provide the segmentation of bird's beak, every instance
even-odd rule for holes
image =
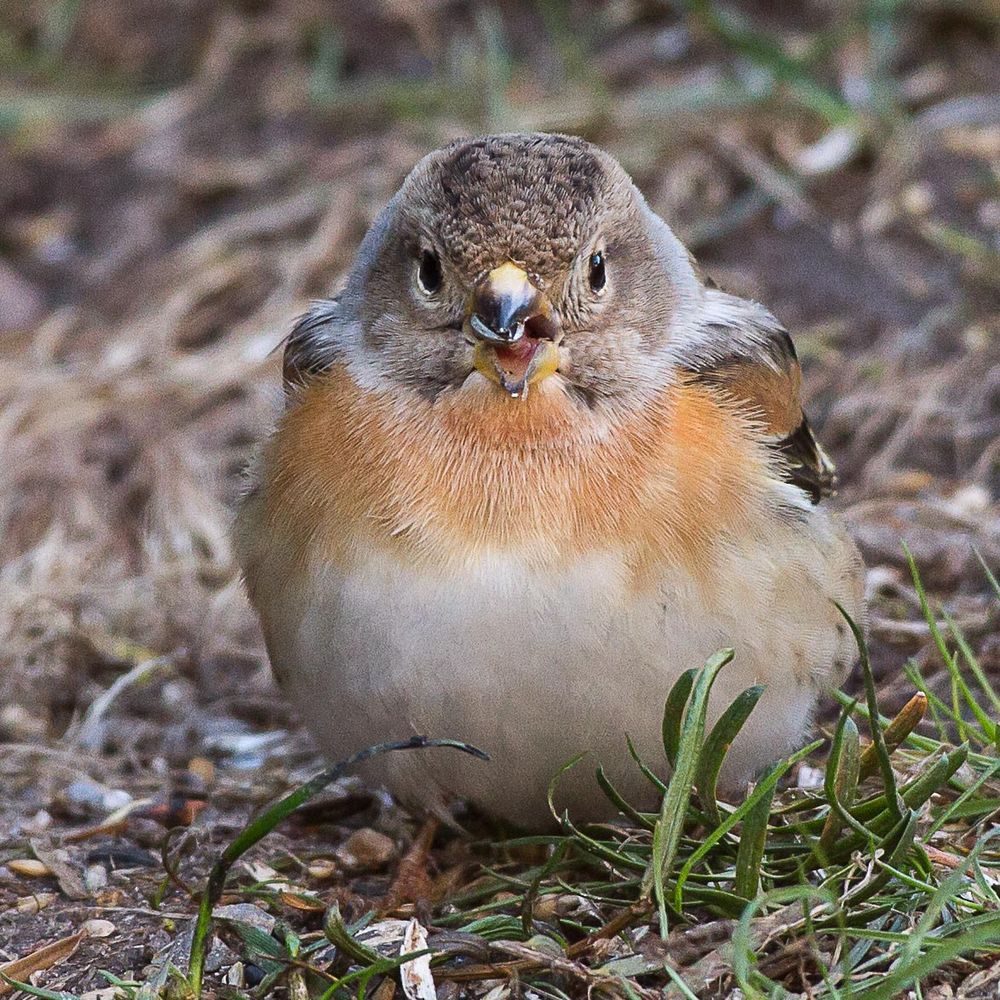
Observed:
[[[474,288],[466,314],[465,331],[475,339],[474,364],[481,373],[500,386],[513,397],[524,397],[529,387],[555,372],[559,363],[559,324],[548,299],[530,280],[524,270],[510,261],[489,272]]]

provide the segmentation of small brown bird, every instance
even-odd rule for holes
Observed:
[[[689,254],[611,156],[575,137],[514,133],[458,142],[421,160],[365,237],[343,293],[300,319],[285,347],[286,408],[257,462],[237,523],[238,553],[276,675],[326,752],[337,758],[371,742],[418,733],[462,738],[490,752],[492,764],[443,750],[382,757],[370,773],[405,802],[441,816],[454,796],[527,827],[550,823],[545,789],[568,758],[589,749],[625,796],[648,807],[650,787],[625,750],[627,732],[653,769],[666,769],[658,738],[665,696],[679,675],[725,646],[736,650],[713,691],[713,717],[753,683],[767,688],[725,762],[724,784],[733,791],[802,739],[819,692],[843,679],[856,650],[834,601],[862,616],[862,567],[855,547],[821,501],[831,490],[832,468],[810,431],[800,403],[800,371],[789,335],[765,308],[704,285]],[[589,769],[563,782],[560,800],[581,820],[611,812]]]

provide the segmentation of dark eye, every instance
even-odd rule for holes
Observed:
[[[422,292],[429,296],[436,294],[441,288],[443,277],[440,261],[436,253],[430,250],[425,250],[421,252],[417,273],[417,282]]]
[[[591,255],[589,262],[589,281],[592,291],[596,294],[602,293],[606,285],[606,262],[604,253],[600,250]]]

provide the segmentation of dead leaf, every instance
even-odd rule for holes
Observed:
[[[7,867],[15,873],[24,877],[45,877],[53,874],[52,870],[40,860],[27,858],[23,859],[19,858],[7,861]]]
[[[438,1000],[430,966],[430,953],[403,963],[400,967],[400,979],[404,993],[409,1000]],[[411,919],[407,925],[400,950],[401,955],[425,950],[427,946],[426,932],[416,919]]]
[[[934,863],[953,870],[960,868],[968,864],[966,859],[952,853],[943,851],[927,843],[924,847],[929,859]]]
[[[317,897],[309,894],[286,891],[282,891],[279,895],[280,901],[285,905],[294,909],[311,912],[323,912],[326,908],[326,904]]]
[[[28,955],[0,966],[0,972],[9,979],[24,982],[34,973],[48,969],[72,955],[85,935],[83,931],[43,946]],[[16,988],[6,981],[0,981],[0,996],[12,991]]]

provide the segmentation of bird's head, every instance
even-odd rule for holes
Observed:
[[[652,213],[624,170],[608,155],[581,139],[545,134],[511,134],[458,142],[425,158],[416,166],[366,237],[343,299],[358,323],[358,350],[371,373],[431,397],[483,377],[514,399],[549,379],[588,405],[640,396],[643,389],[662,385],[665,348],[677,323],[697,298],[699,286],[686,252],[668,227]]]

